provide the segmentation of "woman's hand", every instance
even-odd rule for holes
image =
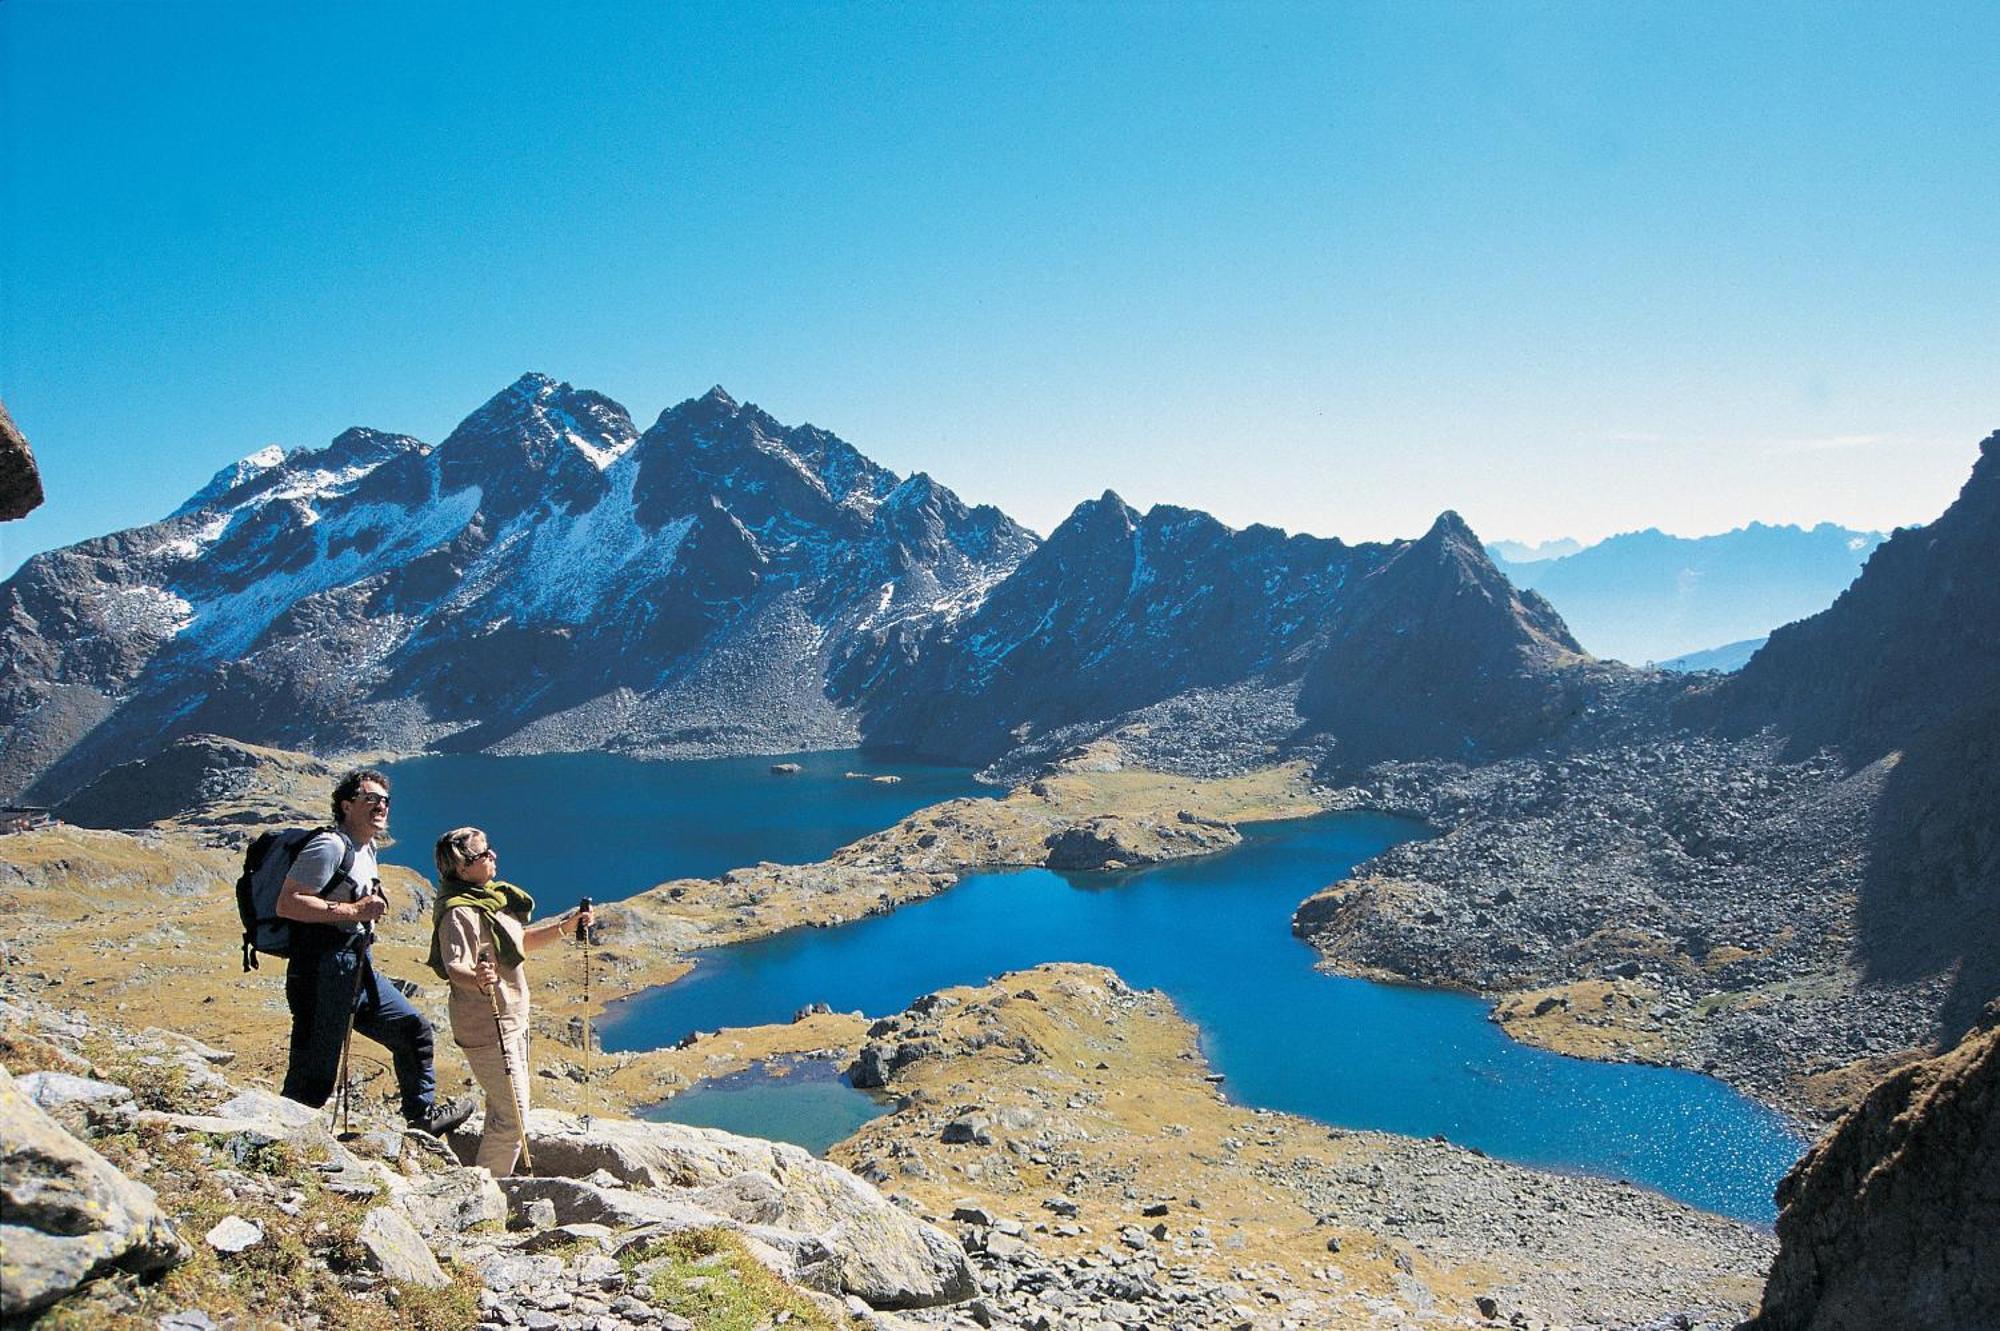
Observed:
[[[497,982],[497,970],[491,955],[481,954],[475,972],[482,993],[491,994]]]

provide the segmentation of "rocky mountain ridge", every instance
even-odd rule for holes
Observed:
[[[1857,952],[1870,977],[1893,984],[1914,975],[1957,972],[1947,1018],[1953,1034],[1967,1029],[2000,987],[2000,775],[2000,462],[2000,431],[1988,436],[1959,496],[1941,517],[1926,527],[1899,531],[1873,554],[1859,579],[1826,612],[1778,630],[1742,671],[1714,686],[1689,712],[1734,734],[1762,728],[1783,736],[1793,755],[1830,747],[1853,769],[1881,763],[1886,779],[1868,825],[1868,872],[1861,889]]]
[[[644,433],[609,399],[530,374],[479,408],[440,445],[357,428],[320,450],[262,453],[226,469],[165,521],[35,557],[0,590],[0,645],[9,664],[0,710],[6,736],[0,788],[48,798],[174,734],[203,731],[315,750],[620,747],[649,753],[823,747],[855,742],[855,729],[824,688],[830,652],[859,633],[939,616],[1006,573],[1036,540],[992,508],[969,508],[929,477],[898,478],[815,426],[786,427],[718,390],[667,411]]]
[[[1237,533],[1199,512],[1162,507],[1141,516],[1112,495],[1084,504],[1044,543],[991,507],[971,507],[927,475],[899,478],[824,429],[786,426],[717,388],[667,410],[644,432],[609,398],[529,374],[472,413],[441,444],[356,427],[319,450],[266,450],[222,471],[164,521],[34,557],[0,589],[0,794],[50,801],[176,735],[203,732],[315,752],[619,750],[649,757],[764,752],[874,744],[978,764],[1079,727],[1116,728],[1131,711],[1225,687],[1270,700],[1258,746],[1338,745],[1353,758],[1493,755],[1543,738],[1575,705],[1578,647],[1543,600],[1510,588],[1454,513],[1419,540],[1355,546],[1258,527]]]
[[[1357,766],[1382,757],[1476,757],[1513,751],[1551,733],[1572,704],[1582,652],[1545,601],[1507,586],[1458,515],[1447,512],[1418,540],[1356,546],[1257,526],[1235,532],[1202,512],[1159,506],[1142,516],[1111,492],[1080,508],[976,608],[845,684],[864,697],[864,732],[875,740],[987,763],[1057,733],[1067,745],[1115,728],[1132,712],[1217,688],[1257,691],[1273,698],[1268,738],[1273,750],[1313,738],[1330,740]]]
[[[2000,791],[2000,435],[1988,439],[1957,502],[1930,527],[1901,532],[1879,548],[1851,589],[1822,614],[1784,629],[1735,677],[1690,679],[1608,671],[1578,716],[1551,743],[1492,764],[1383,764],[1360,774],[1322,767],[1342,806],[1387,808],[1430,819],[1443,834],[1397,848],[1302,906],[1294,922],[1334,967],[1507,995],[1499,1014],[1513,1033],[1576,1052],[1709,1068],[1799,1113],[1835,1113],[1897,1061],[1957,1040],[2000,987],[2000,848],[1992,816]]]

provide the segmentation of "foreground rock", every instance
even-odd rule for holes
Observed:
[[[1963,1331],[2000,1326],[2000,1003],[1989,1008],[1981,1026],[1949,1053],[1903,1070],[1882,1084],[1793,1170],[1780,1187],[1779,1250],[1753,1331],[1859,1331],[1894,1326],[1909,1331]]]
[[[531,1119],[530,1143],[538,1174],[583,1180],[602,1171],[624,1186],[625,1198],[634,1190],[692,1210],[747,1225],[790,1231],[820,1243],[835,1257],[839,1290],[879,1307],[908,1308],[957,1301],[973,1293],[971,1268],[959,1243],[935,1227],[913,1219],[886,1201],[873,1186],[795,1146],[677,1124],[597,1119],[587,1129],[572,1116],[537,1111]],[[548,1189],[543,1178],[507,1181],[516,1200],[547,1196],[556,1201],[559,1220],[595,1219],[617,1214],[618,1197],[606,1188],[588,1199],[569,1189]],[[671,1213],[640,1213],[635,1220],[672,1219]],[[598,1209],[590,1216],[576,1209],[587,1205]]]
[[[387,1305],[423,1328],[489,1325],[560,1331],[624,1331],[700,1324],[701,1295],[729,1262],[769,1269],[761,1297],[789,1323],[822,1329],[848,1324],[852,1304],[886,1327],[874,1309],[923,1307],[965,1298],[976,1290],[970,1261],[957,1239],[895,1207],[865,1182],[796,1148],[697,1128],[599,1118],[586,1130],[574,1117],[537,1111],[530,1128],[538,1175],[496,1183],[486,1170],[463,1165],[437,1140],[359,1111],[353,1137],[333,1138],[325,1116],[220,1078],[162,1074],[184,1050],[168,1033],[130,1033],[27,1001],[5,1003],[7,1057],[42,1064],[31,1086],[106,1147],[108,1159],[55,1122],[0,1069],[0,1131],[5,1133],[5,1317],[60,1304],[86,1324],[93,1316],[317,1325],[348,1299]],[[173,1231],[191,1225],[214,1269],[165,1286],[91,1282],[109,1270],[151,1272],[195,1256]]]
[[[0,1070],[0,1228],[0,1316],[13,1317],[47,1307],[95,1276],[114,1269],[140,1273],[157,1270],[186,1258],[189,1252],[159,1208],[152,1190],[125,1177],[96,1151],[72,1135],[27,1097],[4,1067]]]
[[[0,403],[0,521],[24,517],[42,503],[44,496],[39,474],[30,447],[4,407]]]

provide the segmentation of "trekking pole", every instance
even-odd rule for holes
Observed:
[[[505,1076],[510,1097],[521,1120],[520,1162],[524,1172],[532,1173],[533,1165],[528,1132],[528,1106],[522,1091],[524,1084],[516,1068],[502,1022],[497,980],[494,987],[487,989]],[[483,964],[493,959],[490,947],[479,952],[478,960]]]
[[[583,1012],[581,1022],[584,1092],[584,1111],[581,1117],[581,1126],[586,1133],[592,1128],[592,1106],[590,1004],[590,937],[582,916],[592,908],[592,899],[586,896],[579,901],[575,937],[582,950],[582,986]]]
[[[351,1046],[363,972],[369,963],[369,949],[372,945],[373,924],[365,924],[360,935],[361,943],[347,1006],[344,1032],[338,1069],[334,1118],[336,1136],[345,1136],[351,1133]]]

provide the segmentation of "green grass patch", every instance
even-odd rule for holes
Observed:
[[[837,1324],[806,1295],[790,1287],[756,1260],[733,1232],[718,1228],[680,1230],[625,1256],[626,1269],[663,1261],[647,1278],[653,1306],[688,1320],[705,1331],[750,1331],[779,1322],[811,1331],[837,1331]]]

